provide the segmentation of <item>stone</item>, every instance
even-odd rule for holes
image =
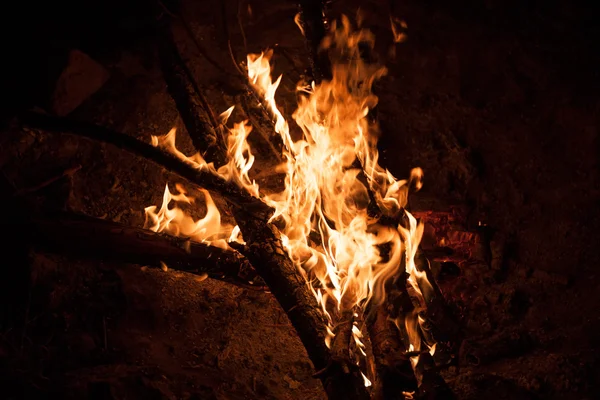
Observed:
[[[67,65],[63,70],[56,83],[51,102],[51,109],[53,113],[59,116],[64,116],[69,114],[103,86],[109,78],[109,72],[101,65],[86,54],[78,50],[72,50],[69,55]]]

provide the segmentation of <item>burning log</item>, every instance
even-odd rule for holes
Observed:
[[[369,331],[369,335],[375,359],[376,373],[377,378],[374,384],[374,392],[373,399],[379,400],[396,398],[397,399],[403,398],[405,392],[415,392],[417,389],[417,384],[413,370],[409,358],[406,354],[406,348],[400,337],[400,333],[392,321],[389,313],[384,304],[376,309],[367,324]]]
[[[426,400],[454,400],[456,397],[444,380],[437,372],[433,358],[428,351],[420,354],[415,370],[417,371],[417,375],[421,377],[419,387],[419,398]]]
[[[422,314],[425,320],[422,329],[426,330],[425,334],[430,336],[437,345],[434,357],[437,364],[444,364],[455,363],[458,355],[458,347],[461,341],[461,328],[445,300],[441,291],[434,278],[427,259],[422,254],[417,256],[417,267],[426,274],[427,278],[432,290],[425,295],[425,309]]]
[[[46,132],[67,133],[110,144],[136,155],[143,157],[197,185],[219,194],[238,206],[246,208],[250,218],[267,219],[272,214],[272,210],[260,200],[252,196],[246,191],[233,182],[228,181],[206,168],[197,168],[183,161],[176,156],[151,145],[147,144],[127,135],[90,123],[71,120],[67,118],[55,117],[33,112],[28,112],[21,117],[20,122],[28,127]]]
[[[327,322],[323,313],[314,296],[310,290],[305,279],[289,257],[281,242],[280,234],[273,226],[265,222],[249,220],[244,210],[239,208],[234,208],[234,215],[248,244],[244,249],[238,248],[247,257],[266,283],[286,313],[299,336],[315,368],[319,371],[318,377],[322,382],[329,399],[368,399],[369,395],[364,386],[363,381],[353,374],[345,372],[338,360],[334,359],[326,343],[326,330]],[[239,247],[233,243],[233,247]]]
[[[269,113],[263,104],[263,100],[255,91],[250,84],[244,84],[245,92],[239,97],[244,111],[251,123],[254,129],[258,131],[266,143],[269,150],[277,162],[283,162],[282,153],[283,143],[280,136],[276,133],[275,124],[275,117]]]
[[[170,268],[198,275],[206,275],[248,288],[261,289],[260,279],[246,258],[236,252],[163,234],[155,233],[149,230],[130,226],[72,213],[61,212],[57,213],[32,216],[29,221],[32,242],[34,247],[40,250],[90,259],[123,262],[159,267],[164,263]],[[254,286],[250,281],[257,282]]]
[[[246,256],[266,283],[288,316],[299,336],[315,368],[320,371],[319,376],[330,399],[368,399],[369,397],[359,373],[352,373],[344,368],[346,359],[333,357],[326,343],[327,334],[326,330],[327,322],[323,313],[304,277],[290,258],[282,243],[277,229],[267,222],[270,216],[265,214],[263,218],[250,218],[248,210],[232,197],[225,197],[230,204],[231,210],[247,245],[233,242],[229,244]],[[172,85],[170,93],[176,103],[187,104],[194,104],[197,95],[182,85]],[[185,125],[196,126],[198,116],[192,113],[181,113]],[[204,152],[207,141],[197,140],[198,150]],[[166,69],[165,78],[172,79],[169,75],[176,71]],[[218,155],[225,160],[227,156],[222,148],[223,154]],[[218,136],[224,132],[215,130]],[[227,142],[223,136],[220,141]]]
[[[199,88],[190,71],[185,64],[180,55],[173,37],[170,26],[163,27],[159,48],[160,62],[169,93],[173,99],[196,149],[201,151],[203,158],[213,162],[217,168],[226,164],[226,144],[223,140],[223,136],[215,131],[223,129],[219,125],[215,116]]]

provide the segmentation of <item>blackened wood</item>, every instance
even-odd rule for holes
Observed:
[[[158,41],[160,65],[170,95],[174,101],[195,147],[208,162],[213,162],[217,168],[227,163],[226,154],[226,145],[220,124],[189,69],[181,57],[169,26],[165,26],[161,30]]]
[[[376,369],[376,379],[374,383],[373,395],[373,399],[379,400],[392,399],[404,399],[403,392],[414,392],[417,388],[417,384],[410,361],[409,357],[406,356],[406,348],[400,337],[401,333],[390,319],[390,314],[383,305],[373,310],[370,316],[367,320],[367,326],[373,352]]]
[[[357,379],[356,375],[345,373],[343,369],[332,357],[325,343],[327,322],[323,313],[308,285],[306,280],[289,257],[281,242],[281,238],[276,228],[268,222],[270,215],[264,212],[263,218],[256,218],[246,206],[233,196],[224,196],[228,202],[247,245],[231,245],[244,254],[265,282],[286,313],[304,345],[311,360],[318,371],[327,368],[327,373],[322,374],[320,378],[330,399],[353,399],[360,400],[369,398],[362,379]],[[195,125],[197,116],[191,113],[185,113],[180,115],[187,125]],[[180,92],[180,96],[190,96],[190,93]],[[225,159],[227,154],[220,155]],[[188,98],[187,103],[193,101]]]
[[[326,52],[319,51],[321,43],[326,34],[326,29],[324,15],[324,4],[325,0],[299,0],[300,18],[309,55],[310,67],[313,80],[318,84],[325,80],[331,80],[331,66]]]
[[[371,397],[365,388],[364,384],[360,384],[363,380],[360,369],[352,360],[350,349],[352,339],[354,322],[354,308],[346,308],[341,313],[337,324],[334,329],[334,337],[331,344],[331,360],[326,368],[316,373],[316,377],[324,376],[329,378],[328,384],[336,391],[336,396],[340,396],[339,392],[340,388],[335,387],[342,385],[345,380],[355,383],[352,387],[342,388],[345,398],[360,399],[367,399]],[[332,382],[334,378],[339,382]]]
[[[427,259],[422,254],[417,253],[415,263],[418,269],[425,272],[428,280],[433,290],[429,291],[420,288],[424,296],[426,310],[420,315],[424,318],[424,323],[420,325],[425,335],[432,339],[431,341],[438,344],[437,350],[434,358],[437,364],[452,364],[456,363],[460,344],[462,340],[462,330],[458,319],[447,303],[440,289],[435,280]]]
[[[298,334],[316,370],[325,372],[319,375],[329,399],[368,399],[370,395],[366,391],[363,381],[353,374],[344,372],[343,368],[331,357],[331,353],[325,343],[327,322],[323,313],[308,285],[306,280],[289,257],[282,244],[280,235],[275,227],[265,221],[252,221],[241,208],[234,207],[233,212],[247,245],[243,251],[245,255],[266,283],[284,310]]]
[[[341,313],[339,320],[334,329],[334,333],[335,335],[332,341],[331,348],[332,358],[338,362],[344,370],[345,373],[349,373],[353,363],[350,360],[350,342],[352,338],[352,330],[354,318],[352,309],[344,309]]]
[[[453,400],[457,398],[444,380],[437,371],[432,356],[427,352],[425,352],[420,355],[416,368],[416,373],[420,378],[418,398],[422,400]]]
[[[260,280],[247,259],[237,252],[164,234],[156,233],[148,230],[77,214],[65,212],[56,212],[39,215],[33,215],[28,222],[32,245],[36,249],[48,252],[74,256],[87,259],[124,262],[155,267],[159,267],[163,261],[170,269],[201,275],[206,274],[211,277],[250,286],[250,281],[256,281],[256,286],[261,287]]]
[[[272,157],[279,162],[283,162],[283,142],[280,135],[275,131],[275,118],[264,105],[264,100],[249,83],[244,83],[244,92],[240,98],[242,107],[249,119],[253,128],[261,135],[266,144],[266,149],[270,152]]]
[[[151,161],[167,170],[176,174],[199,186],[203,187],[212,192],[222,196],[232,203],[245,208],[249,218],[267,220],[273,211],[259,199],[252,196],[233,182],[228,181],[207,169],[198,169],[175,156],[149,144],[140,141],[130,136],[90,123],[77,121],[61,117],[55,117],[33,112],[29,112],[22,115],[20,120],[23,125],[46,132],[67,133],[110,144]]]

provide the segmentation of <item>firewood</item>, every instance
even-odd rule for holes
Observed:
[[[145,266],[160,267],[162,262],[172,269],[199,275],[206,275],[246,287],[261,288],[263,284],[247,259],[237,252],[164,234],[156,233],[146,229],[138,228],[82,215],[66,212],[57,212],[53,213],[35,214],[28,221],[32,245],[38,250],[89,259],[132,263]]]
[[[319,378],[323,377],[327,378],[324,384],[327,392],[334,394],[336,398],[360,399],[370,399],[369,393],[362,384],[355,385],[345,388],[340,386],[344,380],[358,382],[362,381],[361,373],[359,366],[352,362],[350,351],[354,322],[354,309],[351,308],[343,310],[334,329],[334,337],[331,344],[331,358],[327,366],[323,369],[317,372],[314,376]]]
[[[91,123],[77,121],[61,117],[55,117],[34,112],[29,112],[21,115],[20,122],[25,126],[45,132],[67,133],[110,144],[146,159],[170,171],[195,184],[224,197],[230,202],[246,209],[249,218],[268,219],[272,214],[273,210],[258,199],[252,196],[236,184],[228,181],[207,169],[198,169],[186,163],[175,156],[149,144],[140,141],[130,136]]]
[[[195,147],[208,162],[213,162],[217,168],[226,164],[226,141],[217,131],[222,129],[198,85],[180,55],[173,37],[170,27],[166,26],[162,29],[163,34],[159,36],[159,55],[160,63],[169,93],[173,99]]]
[[[427,329],[426,335],[430,335],[434,342],[438,343],[435,358],[437,364],[448,364],[457,362],[458,348],[462,339],[462,332],[461,327],[457,319],[448,305],[440,289],[435,280],[428,261],[423,254],[418,253],[415,261],[418,269],[425,272],[428,280],[433,289],[432,293],[425,294],[426,307],[421,316],[426,320],[422,327]]]
[[[452,400],[457,398],[444,380],[437,371],[432,356],[427,352],[425,352],[420,355],[416,368],[417,374],[420,378],[418,398],[424,400]]]
[[[247,245],[231,243],[233,247],[244,254],[265,282],[286,313],[299,336],[316,370],[324,372],[319,376],[330,399],[368,399],[369,395],[359,374],[347,373],[342,366],[343,361],[334,358],[325,343],[327,320],[303,276],[287,254],[277,229],[268,222],[270,215],[266,213],[260,218],[253,214],[234,196],[223,196],[227,201]],[[170,93],[174,100],[183,104],[194,104],[197,93],[188,90],[183,86],[172,85]],[[185,112],[180,114],[186,125],[193,126],[197,125],[197,115]],[[199,151],[204,151],[206,142],[197,141]],[[227,159],[224,149],[214,148],[224,152],[218,156]],[[169,75],[173,70],[165,70]],[[215,131],[217,135],[223,132]],[[166,79],[172,79],[167,75]]]
[[[344,373],[343,369],[331,355],[330,351],[325,342],[327,321],[305,279],[289,257],[281,242],[280,236],[276,228],[264,221],[251,221],[242,208],[233,207],[234,215],[239,225],[244,238],[248,244],[244,250],[240,249],[248,259],[266,283],[286,313],[299,336],[316,370],[323,372],[317,376],[322,382],[329,399],[369,399],[362,380],[350,373]]]
[[[253,127],[260,135],[266,143],[266,148],[274,159],[280,163],[284,161],[282,156],[283,144],[281,137],[275,130],[275,119],[264,105],[264,101],[252,87],[249,83],[245,82],[243,95],[239,96],[242,107]]]
[[[417,384],[409,357],[406,356],[406,348],[400,337],[400,333],[393,323],[390,319],[390,315],[385,306],[378,306],[367,320],[367,325],[376,367],[376,379],[374,383],[374,389],[373,399],[380,400],[395,398],[400,400],[404,397],[403,392],[413,392],[417,390]]]

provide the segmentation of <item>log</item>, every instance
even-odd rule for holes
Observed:
[[[416,254],[415,263],[418,269],[425,272],[433,291],[428,293],[421,288],[422,292],[424,293],[426,309],[421,314],[425,321],[421,327],[424,331],[423,333],[437,343],[437,348],[434,357],[436,364],[456,364],[460,344],[462,340],[462,330],[458,320],[448,305],[440,289],[435,280],[428,261],[421,252]]]
[[[348,399],[365,400],[369,398],[362,379],[357,379],[356,374],[346,373],[340,362],[332,357],[331,353],[325,342],[327,321],[305,278],[290,258],[283,246],[277,229],[268,222],[271,214],[263,213],[262,218],[258,218],[234,196],[225,196],[247,245],[231,243],[232,247],[244,254],[265,282],[286,313],[297,332],[315,368],[320,371],[325,371],[319,376],[330,399]],[[170,92],[175,101],[187,104],[193,104],[196,94],[181,87],[173,86]],[[180,114],[186,125],[196,126],[198,115],[188,112]],[[198,141],[200,151],[204,151],[206,142]],[[220,158],[228,158],[222,147]]]
[[[248,218],[266,220],[272,215],[273,210],[259,199],[252,196],[246,191],[233,182],[228,181],[207,169],[198,169],[191,165],[186,163],[175,156],[149,144],[140,141],[130,136],[94,124],[72,120],[61,117],[54,117],[34,112],[27,112],[21,116],[20,121],[23,125],[46,132],[67,133],[110,144],[146,159],[187,180],[212,192],[222,196],[230,202],[246,209]]]
[[[390,315],[384,304],[371,311],[370,318],[367,319],[368,332],[372,347],[376,370],[376,379],[374,383],[374,390],[373,399],[377,400],[394,399],[400,399],[404,398],[403,392],[413,392],[417,390],[417,384],[409,357],[406,356],[406,348],[400,337],[400,333],[396,327],[390,319]]]
[[[233,212],[247,245],[244,249],[240,249],[261,276],[286,313],[299,336],[316,370],[320,372],[318,376],[324,387],[329,399],[333,400],[362,399],[370,399],[362,380],[354,374],[345,372],[343,367],[331,354],[325,343],[327,321],[305,279],[289,257],[282,244],[280,235],[275,227],[265,221],[251,221],[243,208],[233,207]]]
[[[31,216],[28,222],[32,245],[38,250],[88,259],[123,262],[155,267],[160,267],[162,262],[172,269],[199,275],[204,275],[248,287],[262,288],[261,281],[247,259],[237,252],[164,234],[156,233],[146,229],[139,228],[68,212],[53,212]]]
[[[334,337],[331,344],[331,359],[329,363],[325,368],[314,375],[316,377],[329,374],[342,374],[346,376],[348,381],[361,382],[362,378],[360,367],[353,362],[350,350],[352,341],[354,321],[355,321],[354,314],[356,310],[352,308],[347,308],[342,310],[338,318],[338,322],[334,328]],[[370,398],[369,394],[365,389],[363,385],[357,385],[345,389],[353,392],[345,393],[345,397],[355,399],[366,398]]]
[[[170,95],[173,99],[195,147],[208,162],[212,161],[217,168],[226,164],[226,143],[222,135],[216,132],[222,129],[207,101],[179,53],[170,26],[166,26],[161,29],[162,33],[159,37],[159,56],[161,69]]]
[[[244,111],[251,123],[253,127],[261,136],[266,144],[266,149],[271,153],[271,157],[279,163],[283,162],[283,142],[280,135],[275,131],[275,118],[263,104],[264,100],[254,89],[250,83],[244,82],[244,91],[240,98],[240,102]]]
[[[457,398],[444,380],[437,371],[432,356],[427,352],[425,352],[420,355],[416,368],[416,374],[420,377],[419,392],[418,398],[424,400],[452,400]]]

